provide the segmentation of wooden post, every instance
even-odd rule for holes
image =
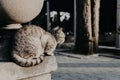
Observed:
[[[80,51],[81,53],[86,54],[92,54],[93,52],[93,47],[92,38],[92,34],[91,19],[91,0],[77,0],[77,17],[78,15],[77,20],[77,28],[76,33],[77,31],[76,42],[76,49]]]
[[[84,26],[85,32],[85,36],[88,41],[88,44],[86,41],[87,44],[86,45],[88,48],[88,53],[86,54],[92,54],[93,52],[93,45],[92,36],[92,32],[91,19],[91,0],[84,0],[84,5],[83,16],[85,21]],[[87,49],[87,48],[86,47],[86,49]]]
[[[92,6],[91,4],[92,10],[92,28],[93,32],[92,30],[93,40],[93,48],[94,52],[97,52],[99,40],[99,12],[100,4],[100,0],[91,0],[91,2]]]

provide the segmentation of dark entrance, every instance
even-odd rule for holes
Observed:
[[[116,18],[117,12],[116,14],[117,6],[117,0],[101,0],[100,15],[100,45],[111,46],[115,46],[115,40],[116,26]]]

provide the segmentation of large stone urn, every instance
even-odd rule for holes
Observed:
[[[38,15],[41,11],[43,4],[44,0],[0,0],[0,23],[8,24],[19,23],[24,23],[30,21]]]

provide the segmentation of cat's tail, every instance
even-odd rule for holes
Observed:
[[[13,54],[13,57],[16,63],[21,66],[24,67],[28,67],[36,65],[40,63],[44,60],[44,55],[42,55],[38,58],[28,59],[23,58],[16,54]]]

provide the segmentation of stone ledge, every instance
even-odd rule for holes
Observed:
[[[0,67],[0,79],[3,80],[16,80],[21,79],[22,80],[22,79],[31,77],[38,76],[50,73],[56,70],[57,69],[57,65],[55,56],[47,56],[43,62],[43,63],[40,64],[32,67],[23,67],[19,66],[16,64],[12,62],[7,62],[1,61],[0,64],[1,64]]]
[[[39,75],[41,76],[36,76],[24,79],[18,79],[21,80],[51,80],[51,74],[49,73],[50,74]]]

